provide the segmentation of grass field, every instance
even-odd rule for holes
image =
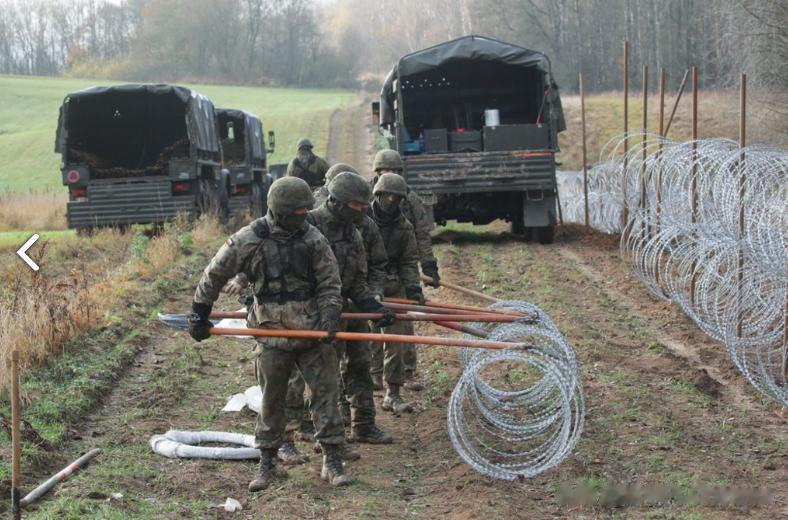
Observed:
[[[114,82],[99,80],[0,76],[0,187],[0,191],[24,192],[62,189],[59,171],[60,156],[53,152],[59,105],[68,93],[96,85],[108,85]],[[277,143],[275,152],[269,159],[270,163],[287,162],[292,157],[297,140],[305,135],[313,139],[317,153],[324,154],[327,146],[330,116],[335,109],[345,105],[355,98],[355,92],[338,90],[268,88],[207,85],[186,85],[207,96],[219,107],[244,109],[260,116],[263,121],[265,131],[272,130],[276,131]]]

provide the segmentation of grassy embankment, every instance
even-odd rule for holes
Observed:
[[[66,195],[59,173],[60,156],[53,151],[59,106],[66,94],[95,85],[106,85],[114,82],[95,80],[0,76],[0,165],[0,245],[3,241],[2,232],[15,230],[66,229],[64,218]],[[207,96],[219,107],[240,108],[262,117],[265,131],[275,130],[277,143],[275,151],[269,158],[270,164],[286,162],[292,157],[297,139],[307,135],[313,140],[317,153],[324,154],[328,140],[330,114],[337,108],[345,105],[355,97],[350,91],[319,89],[295,89],[205,85],[186,85]]]

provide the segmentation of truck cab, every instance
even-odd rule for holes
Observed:
[[[274,153],[275,135],[273,131],[268,132],[268,146],[264,141],[263,123],[257,116],[241,110],[218,108],[216,112],[217,130],[222,144],[222,163],[227,185],[226,190],[229,195],[229,206],[231,213],[238,214],[248,210],[255,217],[264,216],[267,210],[267,192],[273,180],[267,169],[267,153]]]
[[[511,222],[512,232],[529,235],[545,243],[552,242],[557,218],[557,190],[555,172],[555,154],[558,150],[557,133],[566,129],[558,89],[552,77],[550,62],[544,54],[515,45],[479,36],[467,36],[403,56],[387,75],[378,103],[373,104],[373,116],[389,143],[403,157],[405,177],[410,188],[416,191],[432,211],[435,223],[442,225],[449,220],[485,225],[499,218]]]
[[[129,84],[107,87],[95,87],[66,95],[60,110],[54,151],[62,155],[61,172],[63,184],[68,187],[67,220],[69,228],[84,229],[105,226],[122,226],[165,222],[180,213],[192,218],[209,211],[215,211],[225,218],[228,212],[226,187],[220,167],[221,149],[216,129],[213,103],[209,99],[187,88],[160,84]]]

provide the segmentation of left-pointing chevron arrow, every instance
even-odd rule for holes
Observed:
[[[34,234],[15,252],[32,270],[37,271],[39,270],[39,267],[26,253],[31,246],[40,238],[38,234]]]

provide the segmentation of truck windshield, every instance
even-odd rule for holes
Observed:
[[[401,78],[405,127],[412,138],[416,138],[426,129],[471,130],[481,130],[484,125],[484,114],[486,110],[498,110],[500,124],[535,124],[539,118],[544,96],[544,73],[536,67],[513,66],[498,62],[484,61],[456,60],[448,64]]]
[[[223,151],[224,163],[229,166],[238,164],[242,164],[246,162],[245,151],[245,126],[243,117],[234,117],[225,112],[217,112],[218,125]]]
[[[86,163],[91,167],[92,177],[132,175],[149,175],[166,174],[169,158],[189,156],[189,143],[186,124],[186,104],[174,94],[161,94],[113,91],[72,100],[68,105],[67,133],[68,161]]]

